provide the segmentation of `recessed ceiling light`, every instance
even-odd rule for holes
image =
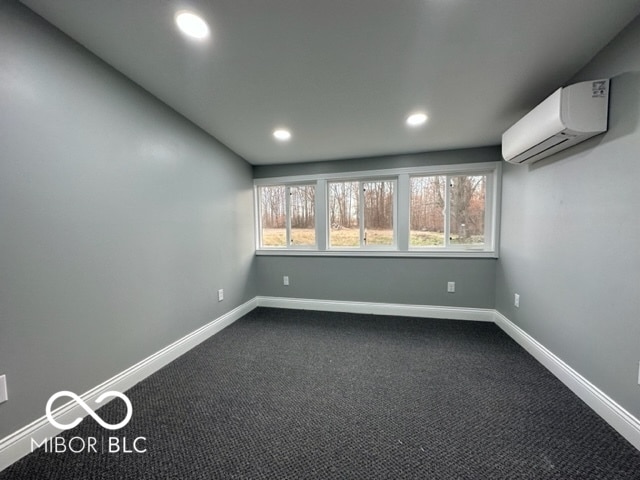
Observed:
[[[420,112],[416,112],[408,116],[406,120],[407,125],[411,126],[412,127],[416,127],[422,125],[426,122],[428,117],[425,113]]]
[[[288,141],[291,137],[291,132],[286,129],[280,128],[273,131],[273,137],[280,141]]]
[[[180,11],[175,16],[175,21],[180,30],[186,35],[198,39],[203,39],[209,36],[209,28],[207,24],[200,16],[188,11]]]

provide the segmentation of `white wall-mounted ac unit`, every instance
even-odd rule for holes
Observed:
[[[505,132],[502,137],[502,156],[508,162],[518,164],[529,164],[572,146],[607,130],[609,87],[609,79],[603,79],[574,84],[557,90]]]

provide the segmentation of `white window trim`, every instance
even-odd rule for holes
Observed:
[[[491,249],[494,235],[493,226],[495,218],[493,212],[496,211],[494,205],[485,200],[485,214],[484,223],[485,227],[483,244],[450,244],[451,230],[451,219],[450,215],[451,209],[451,177],[462,176],[485,175],[487,179],[486,191],[491,194],[492,199],[495,195],[494,191],[496,180],[496,176],[492,170],[482,170],[471,173],[452,173],[444,175],[434,174],[415,174],[409,175],[409,182],[411,177],[434,176],[444,176],[446,180],[445,184],[444,229],[444,238],[445,244],[442,246],[425,246],[413,247],[408,244],[408,251],[435,252],[443,250],[450,252],[457,251],[464,252],[475,251],[480,252],[493,251],[495,247]]]
[[[316,241],[315,245],[291,245],[291,214],[290,209],[291,207],[290,188],[297,186],[314,186],[316,190],[315,195],[317,195],[318,187],[316,181],[302,181],[300,182],[291,182],[267,183],[260,185],[254,184],[254,202],[256,242],[256,252],[270,252],[278,254],[292,250],[311,251],[315,252],[320,251],[318,239],[318,219],[317,210],[315,213],[315,219]],[[257,193],[259,187],[265,186],[285,186],[285,210],[286,214],[285,233],[285,246],[262,246],[262,232],[260,203],[260,199]],[[317,196],[315,202],[317,208],[318,202]]]
[[[329,218],[325,212],[326,234],[326,250],[333,252],[341,252],[348,253],[364,251],[370,251],[393,252],[398,251],[398,226],[397,219],[398,211],[397,204],[398,182],[397,176],[392,176],[386,175],[377,177],[363,176],[352,178],[341,178],[337,179],[333,177],[326,179],[325,194],[326,192],[325,207],[328,206],[329,194],[329,183],[352,182],[359,182],[358,194],[360,198],[358,215],[360,227],[360,245],[351,247],[330,247],[330,233]],[[362,183],[377,181],[385,181],[393,183],[393,232],[394,236],[392,245],[366,245],[364,242],[364,231],[366,227],[364,220],[364,192],[362,189]]]
[[[502,162],[490,162],[416,167],[322,174],[284,176],[254,179],[254,197],[256,244],[256,255],[312,256],[413,257],[498,258],[499,246],[501,179]],[[487,194],[485,213],[485,225],[490,225],[485,231],[485,240],[484,247],[458,245],[446,247],[409,247],[410,176],[442,175],[449,176],[483,174],[487,175]],[[327,207],[329,197],[328,190],[328,183],[334,181],[374,181],[377,180],[394,180],[394,246],[370,246],[333,248],[329,247],[329,221]],[[315,183],[316,246],[261,247],[260,209],[258,187],[265,186],[293,186]]]

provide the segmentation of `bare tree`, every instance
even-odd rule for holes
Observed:
[[[484,234],[484,204],[486,188],[486,176],[456,176],[450,178],[451,217],[451,236],[456,235],[458,240],[462,243],[468,243],[473,240],[472,237]]]
[[[285,199],[285,186],[265,186],[267,187],[260,187],[261,219],[263,227],[268,228],[284,228],[286,224]]]

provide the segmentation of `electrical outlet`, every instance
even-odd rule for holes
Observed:
[[[6,381],[6,375],[1,375],[0,378],[0,403],[2,403],[8,400],[7,390]]]
[[[517,308],[519,308],[520,304],[520,295],[516,293],[515,295],[514,293],[514,306]]]
[[[290,282],[289,284],[289,277],[287,276],[283,276],[283,285],[285,286],[289,286]]]
[[[447,292],[450,293],[455,293],[455,282],[450,281],[450,282],[447,283]]]
[[[220,302],[224,300],[224,291],[223,289],[219,289],[218,292],[218,301]]]
[[[640,385],[640,361],[638,365],[639,366],[638,371],[638,385]],[[5,390],[6,392],[6,387]]]

